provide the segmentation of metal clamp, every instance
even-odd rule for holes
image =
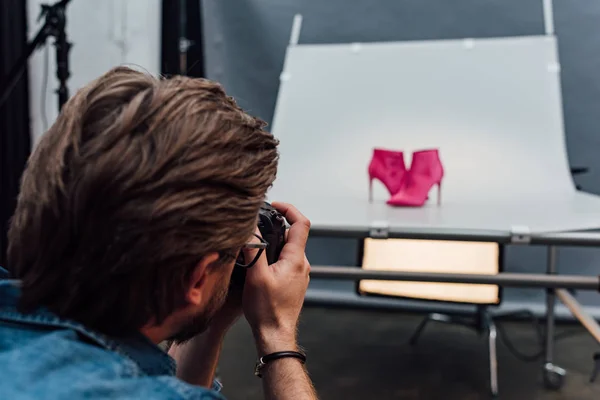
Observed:
[[[387,239],[389,236],[389,222],[385,221],[373,221],[371,225],[369,235],[371,238],[380,239]]]
[[[510,228],[511,240],[511,244],[529,244],[531,241],[531,232],[528,226],[514,226]]]

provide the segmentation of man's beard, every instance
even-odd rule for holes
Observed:
[[[205,310],[190,319],[171,339],[177,344],[181,344],[204,332],[209,326],[213,317],[223,305],[226,299],[228,291],[228,286],[224,285],[210,300]]]

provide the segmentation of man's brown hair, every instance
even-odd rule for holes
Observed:
[[[49,131],[44,135],[30,158],[23,176],[18,202],[9,230],[8,266],[14,276],[22,281],[21,305],[25,310],[44,305],[62,317],[73,319],[105,333],[123,334],[136,330],[151,321],[158,322],[183,305],[190,274],[202,256],[212,252],[226,253],[241,248],[256,227],[258,211],[267,190],[275,179],[278,156],[276,139],[264,129],[266,123],[243,112],[218,84],[207,80],[182,77],[162,79],[124,67],[117,67],[80,90],[70,99]]]

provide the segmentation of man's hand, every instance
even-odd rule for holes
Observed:
[[[299,316],[304,300],[309,281],[310,265],[305,255],[305,250],[311,222],[293,206],[285,203],[272,203],[273,207],[283,214],[291,226],[288,232],[287,239],[278,261],[269,266],[264,253],[253,268],[248,269],[243,295],[243,307],[244,313],[253,331],[259,354],[263,355],[277,351],[296,350],[296,332]]]
[[[244,313],[253,331],[260,357],[278,351],[297,351],[296,332],[299,316],[309,281],[310,265],[304,254],[311,222],[292,205],[281,203],[272,203],[274,207],[284,215],[291,224],[286,241],[278,261],[269,266],[264,254],[255,266],[247,271],[243,297],[243,305]],[[296,358],[282,358],[268,363],[262,372],[265,400],[317,400],[317,395],[304,367]]]

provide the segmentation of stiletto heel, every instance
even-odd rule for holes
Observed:
[[[441,184],[444,174],[444,170],[437,149],[420,151],[414,153],[410,170],[406,174],[402,188],[386,203],[393,206],[416,207],[423,206],[428,199],[428,195],[432,187],[436,185],[438,190],[437,197],[437,204],[441,205]]]
[[[369,201],[373,202],[373,180],[377,179],[384,185],[390,194],[391,197],[401,189],[406,171],[406,169],[402,152],[377,148],[373,149],[373,155],[368,168],[369,182]]]

